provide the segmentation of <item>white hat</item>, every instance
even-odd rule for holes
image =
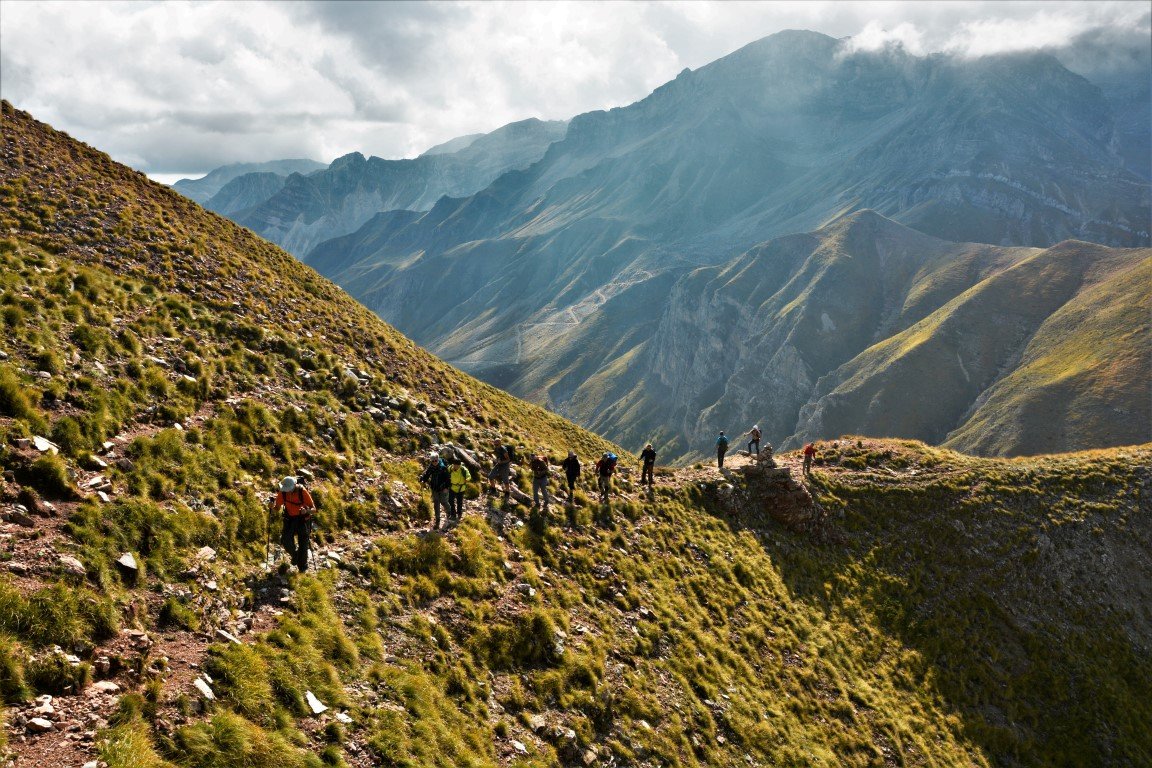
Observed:
[[[297,484],[296,478],[291,476],[283,478],[280,484],[280,492],[290,492],[294,490]]]

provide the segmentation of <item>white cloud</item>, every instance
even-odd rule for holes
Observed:
[[[854,36],[857,49],[871,50],[897,44],[912,53],[946,51],[975,55],[1027,48],[1059,46],[1092,29],[1148,30],[1147,2],[539,2],[370,3],[346,2],[17,2],[0,0],[0,95],[40,118],[149,173],[202,172],[228,162],[304,157],[326,160],[354,150],[386,157],[410,156],[455,136],[489,130],[525,117],[556,119],[636,101],[686,67],[696,68],[781,28],[808,28],[837,37]]]
[[[879,21],[871,21],[858,33],[852,36],[847,47],[848,51],[877,51],[893,46],[897,46],[914,55],[923,55],[925,51],[923,31],[915,25],[907,22],[898,25],[892,29],[886,29]]]

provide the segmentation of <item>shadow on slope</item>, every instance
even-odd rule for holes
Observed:
[[[1147,653],[1152,637],[1152,567],[1152,521],[1147,500],[1152,487],[1152,447],[1143,447],[1007,461],[976,459],[910,442],[846,439],[824,445],[808,487],[843,532],[835,544],[821,545],[728,502],[715,485],[710,507],[736,531],[751,528],[774,561],[793,596],[832,617],[879,627],[915,651],[920,663],[906,684],[933,690],[963,721],[963,733],[998,765],[1066,766],[1143,764],[1152,758],[1152,740],[1145,726],[1152,714],[1152,666]],[[769,512],[776,500],[759,500]]]

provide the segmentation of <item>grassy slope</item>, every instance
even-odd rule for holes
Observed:
[[[75,493],[58,462],[31,465],[11,441],[32,431],[48,432],[64,447],[64,466],[79,471],[100,441],[126,430],[132,466],[109,469],[117,501],[69,503],[66,547],[87,566],[85,578],[58,575],[64,592],[0,577],[3,695],[12,704],[33,693],[28,656],[55,641],[88,653],[120,626],[203,622],[163,586],[199,587],[182,575],[194,549],[209,543],[223,554],[221,585],[242,584],[263,550],[262,494],[277,476],[303,464],[316,473],[324,539],[356,550],[341,566],[293,579],[294,596],[274,625],[236,645],[213,645],[207,662],[222,700],[209,715],[156,716],[188,694],[146,674],[102,737],[101,754],[113,767],[362,764],[421,766],[583,764],[590,749],[599,762],[638,765],[1037,765],[1147,762],[1152,749],[1138,724],[1149,717],[1147,533],[1148,450],[1004,463],[896,444],[822,452],[818,478],[824,504],[843,516],[844,544],[826,547],[771,526],[756,528],[724,504],[723,484],[678,477],[649,501],[636,497],[612,504],[613,523],[590,527],[592,508],[580,509],[580,532],[516,528],[502,541],[475,515],[449,537],[413,535],[427,508],[416,500],[412,454],[441,436],[480,446],[498,431],[557,450],[574,443],[584,455],[607,445],[552,416],[481,386],[427,356],[288,256],[5,105],[2,177],[3,287],[0,303],[10,361],[0,364],[1,462],[19,481],[59,501]],[[300,700],[305,687],[353,714],[354,725],[317,727]],[[139,585],[125,583],[109,562],[124,549],[139,553],[146,575]],[[1110,581],[1075,570],[1094,546],[1113,555]],[[390,398],[400,403],[378,420],[366,408]],[[1059,577],[1056,595],[1032,598]],[[347,365],[369,374],[353,385]],[[47,597],[66,610],[45,611]]]
[[[948,437],[947,446],[982,454],[1014,454],[1044,452],[1054,445],[1082,449],[1092,446],[1134,444],[1146,439],[1152,419],[1152,362],[1149,358],[1148,341],[1152,336],[1147,288],[1152,284],[1152,258],[1144,258],[1084,290],[1045,321],[1026,347],[1019,366],[988,390],[963,425]]]
[[[1117,250],[1071,241],[1034,254],[976,284],[911,327],[868,348],[823,380],[813,401],[819,420],[805,424],[806,433],[841,434],[848,431],[899,437],[918,437],[973,451],[1030,454],[1075,447],[1133,444],[1148,438],[1147,402],[1150,396],[1148,358],[1137,351],[1149,336],[1144,310],[1152,253],[1143,249]]]

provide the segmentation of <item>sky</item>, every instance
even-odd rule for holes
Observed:
[[[809,29],[852,40],[860,49],[900,44],[913,53],[949,52],[968,57],[1033,48],[1058,48],[1086,35],[1107,34],[1126,41],[1150,39],[1150,3],[1140,2],[579,2],[125,2],[0,0],[0,97],[160,181],[199,176],[222,164],[306,157],[326,162],[353,151],[388,158],[412,157],[449,138],[491,130],[524,118],[566,119],[583,112],[633,103],[686,68],[696,69],[752,41],[784,29]]]

